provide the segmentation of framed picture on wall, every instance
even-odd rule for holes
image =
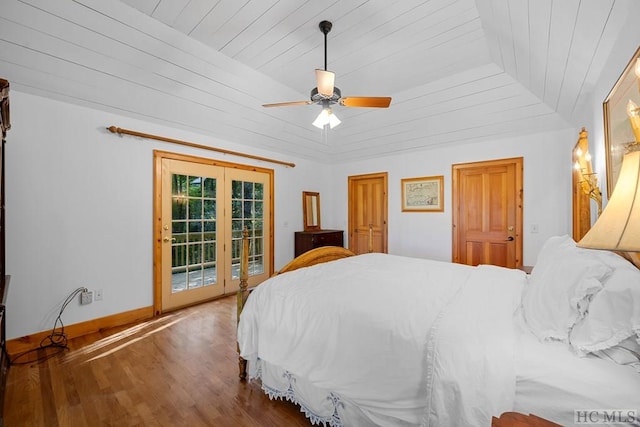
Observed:
[[[636,64],[640,56],[640,48],[638,48],[612,89],[603,103],[605,147],[606,153],[606,165],[607,193],[609,198],[613,191],[618,177],[626,145],[634,141],[634,136],[627,113],[627,106],[630,100],[640,106],[640,88],[636,74]]]
[[[444,212],[444,180],[443,176],[428,176],[430,177],[406,178],[401,180],[402,206],[402,212]]]

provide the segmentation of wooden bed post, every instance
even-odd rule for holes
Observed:
[[[239,323],[241,313],[249,294],[248,285],[248,269],[249,247],[249,233],[247,228],[244,228],[242,234],[242,245],[240,269],[240,280],[239,289],[237,293],[237,323]],[[246,360],[239,356],[239,376],[241,380],[246,380],[246,367],[247,363]],[[237,351],[240,352],[239,346],[237,343]]]

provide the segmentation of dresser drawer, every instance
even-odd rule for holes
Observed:
[[[312,231],[304,232],[305,231],[295,232],[295,255],[296,257],[303,253],[315,248],[325,246],[343,246],[343,230],[320,230],[316,231]]]

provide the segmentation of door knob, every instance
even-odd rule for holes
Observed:
[[[513,236],[509,236],[506,240],[507,241],[513,241],[514,239],[514,237]]]
[[[167,236],[166,235],[163,239],[164,242],[170,242],[168,241],[174,242],[177,240],[174,238],[170,238]]]

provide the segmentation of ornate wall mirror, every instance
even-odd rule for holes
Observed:
[[[321,229],[320,220],[320,197],[318,192],[313,192],[303,191],[303,211],[304,227],[304,231],[312,231]]]

